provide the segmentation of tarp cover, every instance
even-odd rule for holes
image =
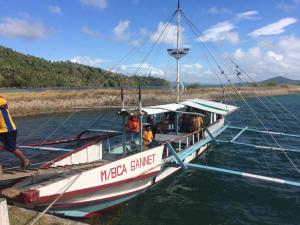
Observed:
[[[200,99],[190,99],[192,100],[187,100],[183,102],[180,103],[180,104],[194,108],[199,109],[206,111],[215,113],[223,115],[227,115],[237,110],[238,108],[238,107],[218,102]]]
[[[162,113],[168,112],[177,111],[177,110],[185,107],[186,106],[181,104],[177,104],[173,103],[175,104],[170,104],[160,105],[145,107],[142,108],[142,111],[147,114],[150,115]]]

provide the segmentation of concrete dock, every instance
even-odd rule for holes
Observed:
[[[0,221],[0,225],[30,225],[37,216],[41,214],[40,212],[14,206],[6,206],[6,201],[2,198],[1,204]],[[33,225],[87,225],[87,224],[76,221],[70,220],[47,214],[45,214]],[[7,210],[8,212],[8,220],[7,217]]]

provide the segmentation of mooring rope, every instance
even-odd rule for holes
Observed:
[[[46,207],[43,211],[33,218],[32,222],[29,222],[31,221],[25,223],[24,225],[33,225],[37,222],[38,222],[39,219],[46,214],[49,209],[61,198],[67,191],[75,182],[80,176],[82,173],[82,172],[80,173],[74,177],[74,179],[72,180],[64,186],[66,188]]]

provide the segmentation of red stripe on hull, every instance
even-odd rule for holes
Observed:
[[[82,202],[63,204],[57,205],[53,208],[73,207],[86,204],[96,203],[100,203],[102,202],[115,200],[119,198],[125,197],[131,195],[141,192],[142,192],[157,184],[161,182],[165,179],[177,172],[179,172],[179,170],[177,170],[167,176],[161,180],[153,183],[147,187],[131,192],[124,194],[106,198],[95,200]],[[198,152],[201,150],[199,149],[197,154],[195,158],[193,159],[195,159],[206,151],[208,146],[206,146],[206,150],[205,148],[202,152]],[[98,211],[98,213],[115,206],[123,204],[124,203],[120,203],[118,204],[105,209]],[[91,215],[94,213],[90,213]]]
[[[109,188],[126,184],[130,182],[132,182],[145,179],[146,178],[157,175],[160,171],[157,171],[142,175],[136,178],[131,178],[124,180],[108,184],[89,188],[83,189],[67,192],[59,199],[64,199],[68,198],[77,197],[86,193],[88,193],[103,190]],[[47,203],[52,202],[55,198],[59,196],[61,194],[54,194],[56,195],[52,195],[41,197],[39,197],[36,201],[30,202],[26,202],[24,201],[25,204],[29,206],[43,203]],[[25,192],[24,192],[23,195],[27,193]]]
[[[146,187],[138,190],[123,194],[105,198],[94,200],[81,202],[71,203],[56,205],[53,208],[55,209],[56,208],[73,207],[88,204],[95,203],[99,203],[104,202],[111,201],[128,196],[142,192],[149,188],[149,187],[153,185],[150,185]]]

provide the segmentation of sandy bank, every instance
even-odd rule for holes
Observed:
[[[120,90],[79,90],[75,91],[61,90],[48,90],[50,91],[36,92],[12,92],[0,93],[1,96],[5,96],[9,101],[9,107],[13,116],[21,116],[34,115],[46,113],[53,113],[74,111],[76,107],[99,107],[120,106]],[[300,86],[296,85],[284,86],[244,87],[239,89],[244,97],[268,95],[282,95],[296,93],[300,93]],[[142,96],[144,105],[174,102],[176,97],[170,90],[144,90]],[[223,95],[222,88],[202,88],[200,89],[191,89],[184,92],[182,99],[194,98],[215,99],[221,99]],[[126,105],[137,105],[138,98],[137,95],[137,90],[127,90],[125,94]],[[226,98],[237,98],[237,95],[233,89],[227,87],[224,91]]]

